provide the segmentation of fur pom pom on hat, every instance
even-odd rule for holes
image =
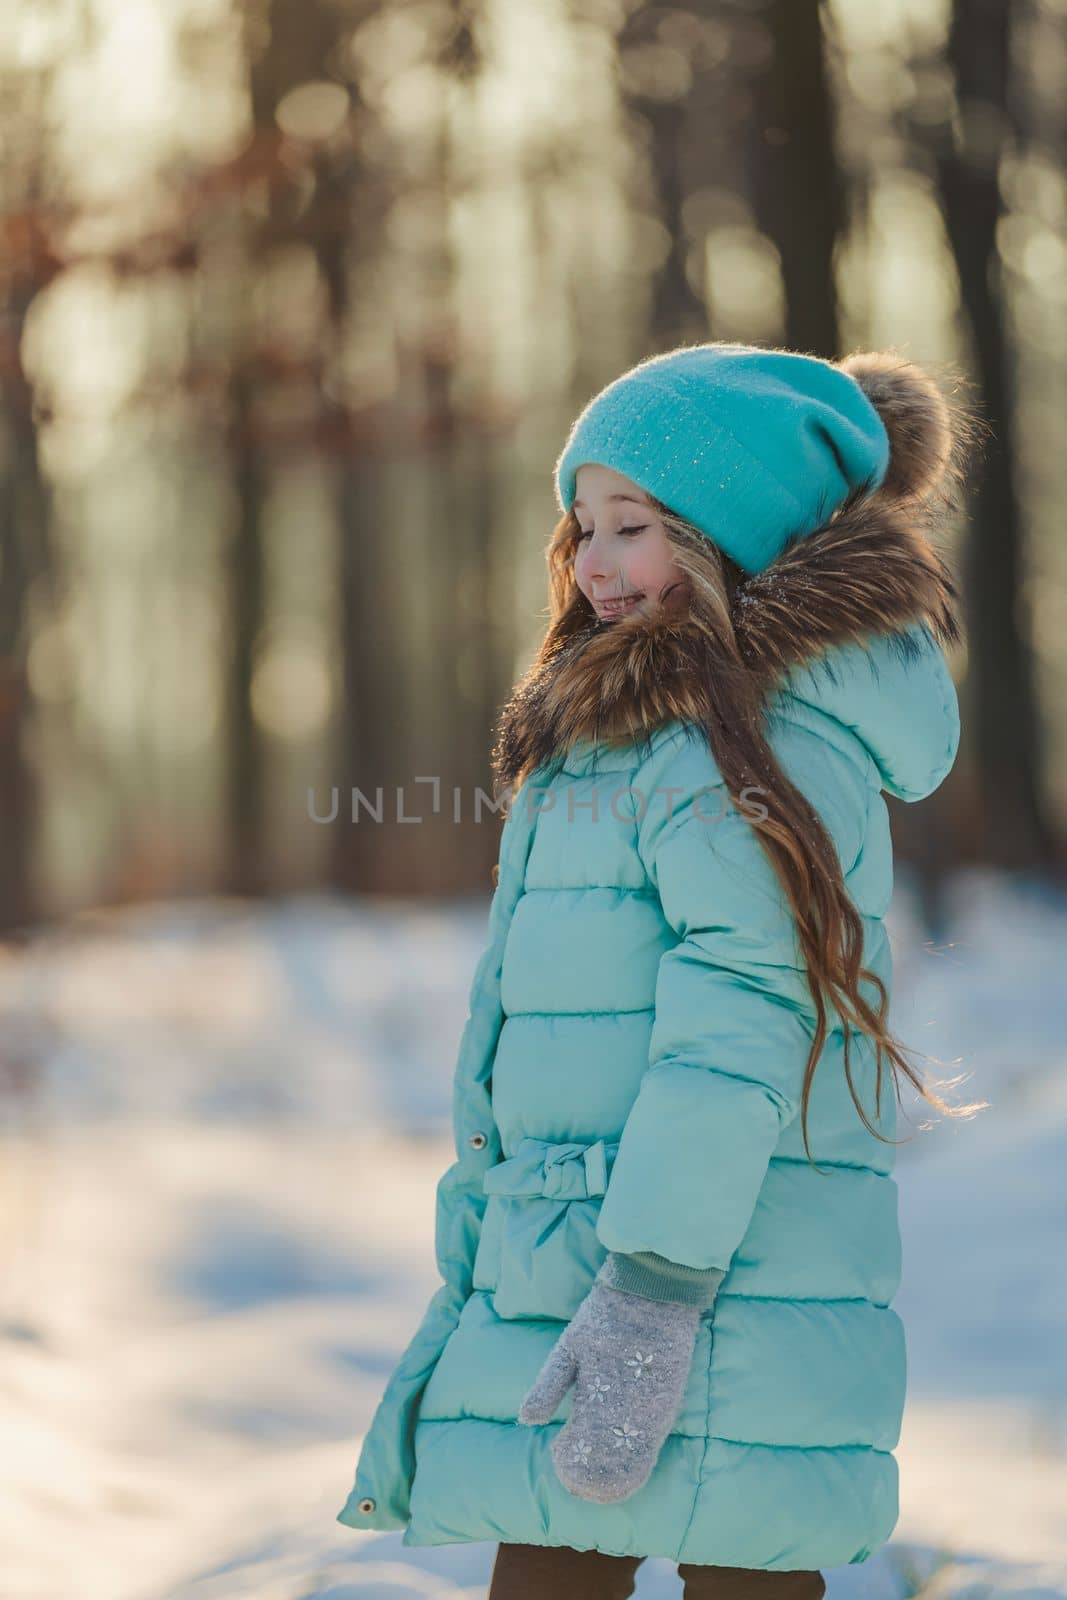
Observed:
[[[953,430],[949,404],[929,374],[910,361],[888,352],[861,352],[846,357],[837,365],[856,381],[878,413],[886,429],[890,448],[889,466],[881,487],[888,493],[902,499],[920,500],[933,493],[953,467]],[[968,431],[974,424],[965,424],[961,413],[957,426]]]
[[[763,570],[789,544],[819,528],[850,497],[883,487],[892,496],[919,499],[932,492],[949,467],[952,445],[949,408],[933,379],[912,362],[891,353],[855,353],[838,362],[790,351],[716,342],[682,347],[644,360],[612,382],[588,403],[576,419],[555,468],[556,495],[562,510],[569,510],[576,495],[576,471],[584,463],[599,463],[621,472],[704,532],[749,575]]]

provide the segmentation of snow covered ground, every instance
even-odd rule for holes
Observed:
[[[262,908],[234,902],[184,903],[83,918],[0,965],[0,1451],[6,1480],[0,1520],[2,1600],[369,1600],[484,1596],[495,1545],[403,1549],[399,1534],[358,1533],[337,1523],[365,1428],[389,1373],[437,1282],[432,1250],[433,1188],[450,1160],[451,1079],[471,975],[485,935],[485,900],[438,907],[310,898]],[[897,1152],[906,1274],[896,1302],[908,1332],[909,1395],[900,1447],[901,1518],[890,1545],[863,1567],[827,1570],[829,1600],[896,1600],[921,1589],[932,1600],[1067,1597],[1067,983],[1067,900],[1038,885],[973,874],[953,884],[946,937],[924,944],[902,873],[891,918],[896,964],[893,1028],[940,1076],[969,1075],[949,1099],[989,1099],[992,1109],[917,1134]],[[673,1563],[649,1560],[639,1569],[637,1600],[666,1600],[682,1593]],[[910,1099],[912,1124],[927,1120],[923,1103]]]

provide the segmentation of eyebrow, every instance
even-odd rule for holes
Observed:
[[[617,493],[606,496],[607,502],[629,501],[636,504],[650,506],[652,502],[624,493]],[[572,503],[572,508],[581,506],[585,510],[585,502],[579,499],[575,499]]]

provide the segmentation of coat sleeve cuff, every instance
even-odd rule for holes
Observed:
[[[654,1252],[626,1253],[610,1251],[597,1274],[597,1279],[619,1290],[654,1300],[692,1305],[708,1310],[712,1305],[726,1271],[717,1268],[699,1269],[676,1263]]]

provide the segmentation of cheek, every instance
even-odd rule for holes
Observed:
[[[680,570],[675,563],[673,546],[665,539],[660,543],[643,553],[642,562],[643,581],[647,581],[649,585],[661,588],[678,577]]]
[[[665,564],[661,556],[654,552],[635,552],[628,565],[628,576],[631,587],[652,590],[661,587],[665,580]]]

